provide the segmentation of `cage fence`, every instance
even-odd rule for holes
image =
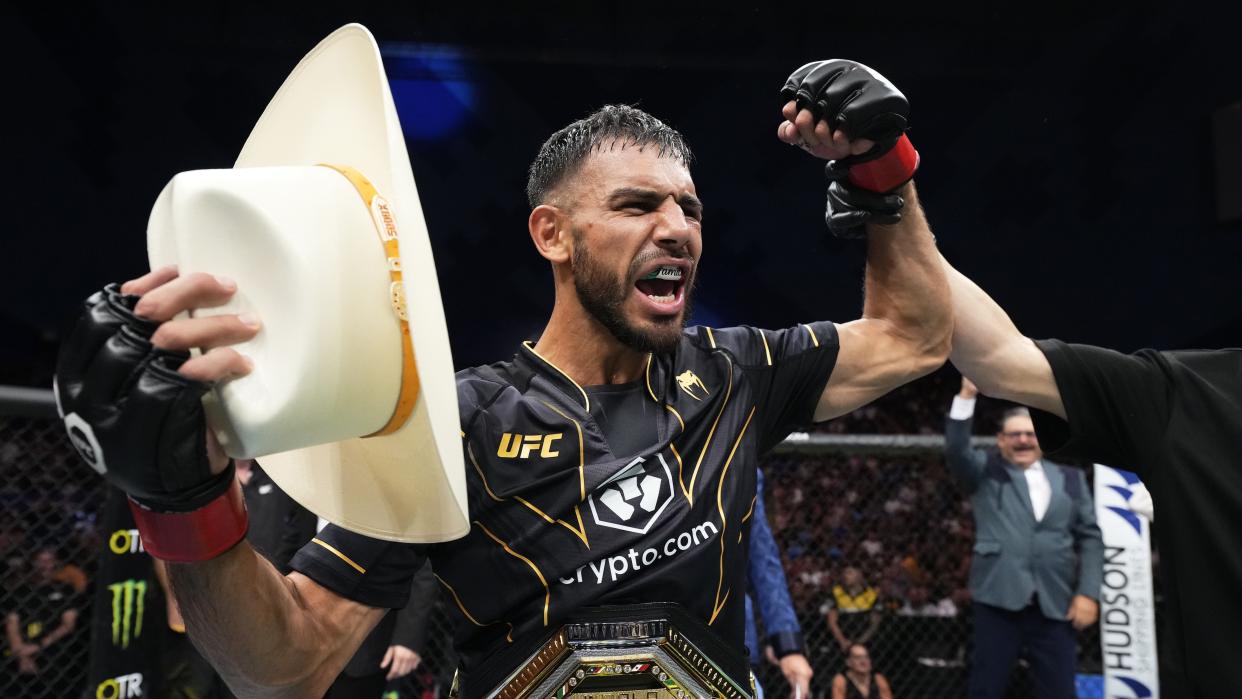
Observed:
[[[967,584],[973,529],[969,500],[946,473],[940,436],[924,432],[887,435],[824,433],[794,434],[764,460],[766,513],[782,556],[791,595],[815,673],[811,694],[828,697],[832,676],[843,671],[846,643],[867,644],[874,670],[886,676],[897,698],[964,696],[971,649],[971,605]],[[15,616],[21,638],[37,645],[59,626],[67,609],[77,614],[75,628],[23,666],[7,635],[0,694],[7,697],[123,697],[138,673],[92,665],[91,648],[153,653],[167,642],[163,598],[149,568],[101,574],[101,562],[122,554],[145,556],[135,534],[105,517],[108,495],[102,479],[76,457],[47,395],[22,394],[17,401],[9,388],[0,404],[0,549],[4,563],[1,598],[7,622]],[[444,696],[456,666],[449,617],[437,599],[420,670],[388,688],[385,699]],[[1100,673],[1098,625],[1080,633],[1078,667],[1085,676]],[[768,696],[784,696],[788,690],[776,666],[763,660],[756,673]],[[1007,697],[1030,697],[1028,670],[1020,662]],[[158,696],[158,677],[144,677],[146,692],[132,696]],[[170,670],[146,659],[141,671],[156,674]]]

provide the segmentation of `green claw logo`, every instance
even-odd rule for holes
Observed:
[[[108,585],[108,589],[112,592],[112,643],[126,649],[132,640],[141,636],[144,615],[145,599],[148,587],[147,581],[131,579]]]

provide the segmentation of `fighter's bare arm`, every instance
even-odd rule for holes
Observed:
[[[283,576],[245,541],[227,553],[210,561],[168,565],[169,574],[190,637],[238,696],[297,698],[322,696],[365,638],[388,610],[369,607],[341,597],[298,572]]]
[[[953,323],[947,282],[934,241],[912,182],[907,184],[898,192],[905,200],[901,220],[893,225],[867,224],[868,249],[862,318],[838,326],[840,348],[837,363],[815,413],[815,421],[827,420],[849,412],[876,399],[899,386],[941,367],[948,357]],[[785,120],[778,129],[778,138],[824,160],[834,160],[868,151],[875,143],[867,139],[851,139],[790,101],[781,109]]]
[[[878,398],[899,386],[939,368],[948,359],[953,321],[947,284],[933,238],[919,203],[913,183],[907,183],[900,193],[906,201],[901,221],[894,225],[868,224],[868,247],[862,318],[838,326],[840,347],[836,366],[816,410],[815,420],[822,421],[847,413]]]
[[[342,598],[299,573],[282,576],[244,540],[225,554],[207,561],[168,565],[169,576],[191,639],[238,694],[259,697],[320,697],[386,610],[373,608]],[[162,268],[123,285],[122,292],[142,296],[135,308],[136,313],[162,323],[151,339],[154,345],[167,349],[204,348],[206,352],[185,362],[178,371],[198,381],[215,382],[250,372],[249,360],[229,346],[254,336],[259,326],[258,319],[234,316],[186,317],[185,310],[223,305],[237,290],[234,282],[201,273],[179,276],[174,268]],[[225,470],[228,460],[208,431],[208,449],[214,473]]]
[[[951,291],[954,316],[953,343],[951,361],[963,375],[972,380],[983,394],[1034,407],[1065,418],[1066,412],[1048,360],[1032,340],[1021,333],[1004,310],[978,286],[941,258]]]

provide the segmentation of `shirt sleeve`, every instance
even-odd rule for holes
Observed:
[[[954,418],[951,412],[945,423],[945,455],[947,468],[967,494],[973,494],[978,487],[986,467],[988,458],[986,452],[972,448],[971,443],[973,417],[969,416],[963,419]],[[955,397],[954,402],[955,408],[959,399]]]
[[[949,418],[953,420],[967,420],[973,417],[976,404],[976,398],[964,398],[959,395],[955,395],[952,402],[949,414]]]
[[[346,598],[372,607],[399,609],[407,604],[414,576],[426,559],[429,545],[406,544],[375,539],[329,524],[296,553],[290,564],[292,569],[304,574],[319,584]]]
[[[275,559],[280,562],[277,567],[284,575],[289,572],[289,562],[297,552],[315,536],[318,522],[317,516],[282,492],[283,496],[288,499],[287,510],[284,515],[283,524],[279,546]]]
[[[1167,363],[1157,351],[1145,350],[1129,355],[1093,346],[1067,344],[1056,339],[1036,342],[1050,363],[1068,420],[1037,410],[1031,411],[1042,448],[1053,457],[1095,461],[1141,473],[1146,464],[1151,440],[1164,433],[1169,421],[1171,400],[1171,383]]]
[[[821,321],[779,330],[768,330],[745,326],[721,329],[714,332],[714,340],[717,345],[730,351],[740,367],[755,384],[758,407],[755,418],[759,429],[759,450],[763,452],[778,444],[792,431],[805,428],[813,423],[815,410],[835,366],[839,348],[839,339],[835,323]]]

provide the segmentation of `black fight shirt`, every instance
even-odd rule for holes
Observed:
[[[675,353],[650,357],[640,383],[642,403],[610,395],[605,415],[599,413],[600,389],[580,387],[525,344],[512,361],[461,371],[457,380],[472,527],[463,539],[435,545],[406,545],[374,540],[330,525],[295,556],[291,566],[345,597],[376,607],[404,606],[412,576],[427,555],[455,613],[456,639],[468,696],[485,690],[470,675],[511,671],[574,611],[591,606],[648,602],[675,602],[709,627],[744,660],[743,635],[748,520],[753,512],[757,458],[795,429],[809,424],[837,359],[838,337],[833,323],[822,322],[779,330],[687,328]]]
[[[1037,343],[1049,360],[1069,421],[1033,410],[1039,440],[1049,455],[1065,455],[1132,470],[1140,476],[1152,495],[1156,516],[1153,527],[1160,553],[1167,601],[1159,639],[1161,685],[1164,697],[1238,697],[1242,692],[1242,557],[1242,483],[1242,350],[1156,352],[1146,349],[1129,356],[1105,349],[1050,340]]]

